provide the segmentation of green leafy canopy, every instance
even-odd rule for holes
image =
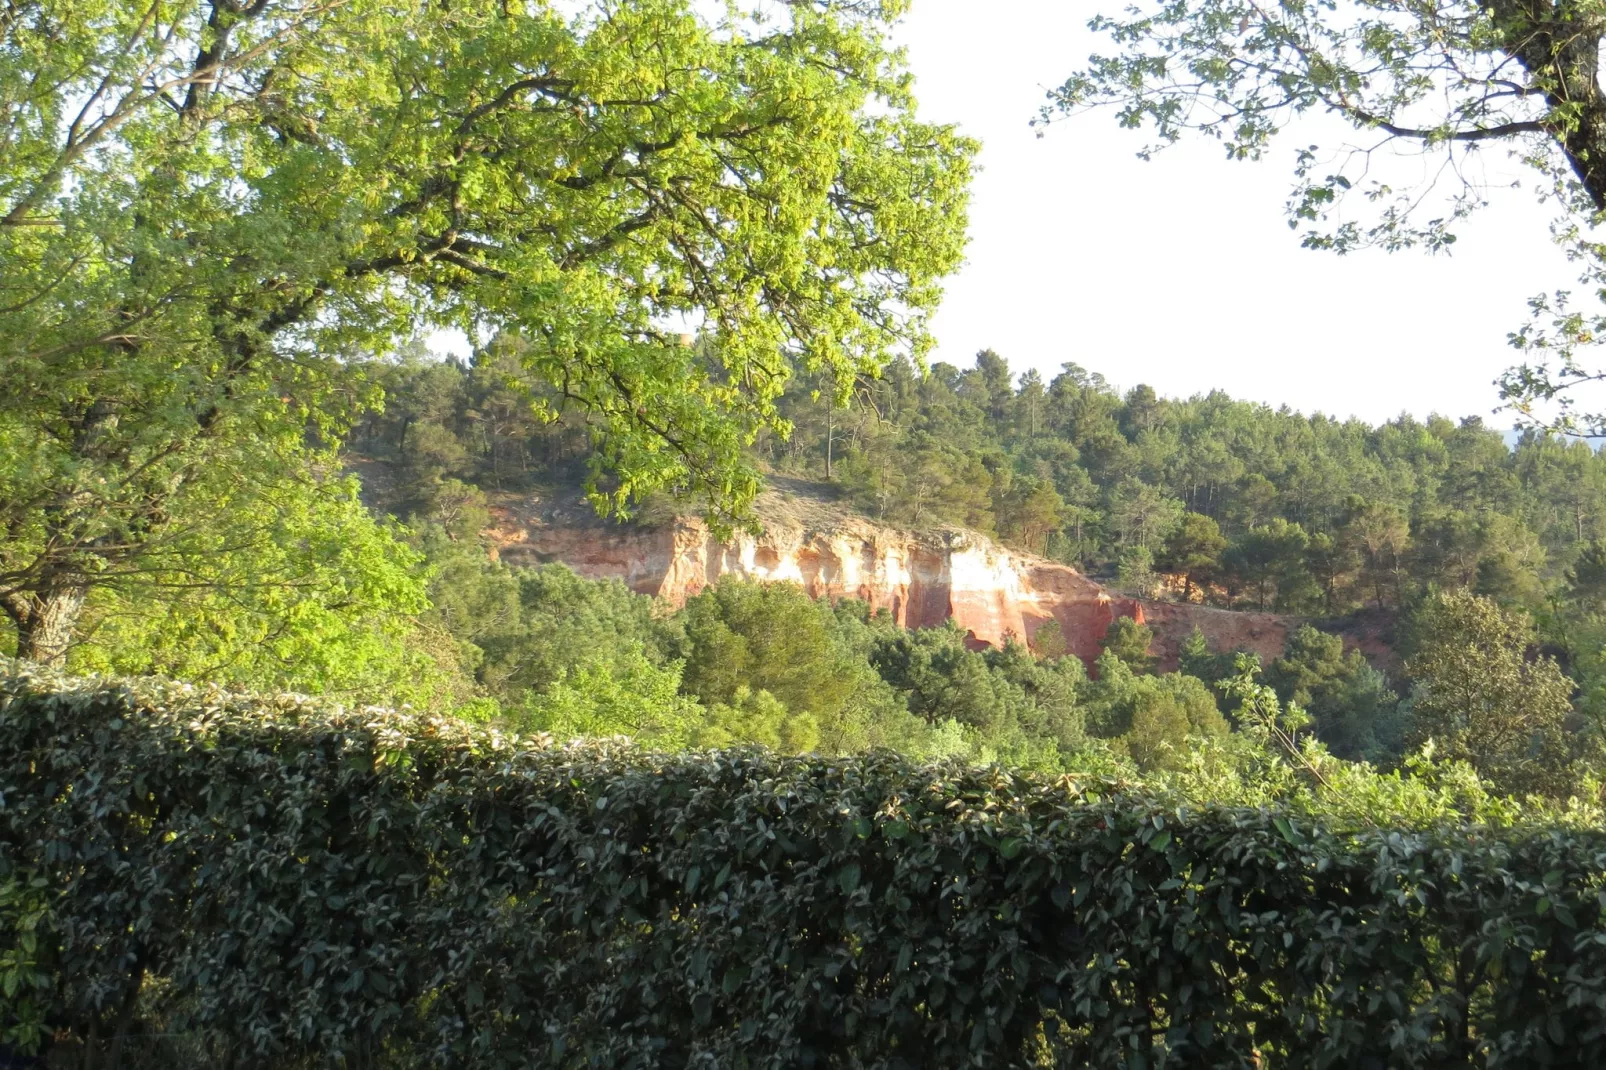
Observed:
[[[512,338],[525,368],[556,386],[550,405],[586,411],[609,480],[592,482],[597,501],[619,508],[664,485],[700,496],[717,517],[740,517],[758,482],[741,449],[762,426],[781,426],[774,401],[793,368],[871,375],[896,353],[922,354],[941,279],[961,258],[972,142],[915,117],[909,77],[885,36],[900,2],[789,4],[765,16],[704,19],[690,0],[632,0],[567,12],[545,2],[394,3],[389,0],[190,0],[151,6],[94,0],[83,4],[10,6],[0,13],[0,357],[8,388],[0,402],[0,600],[37,656],[57,658],[86,592],[148,573],[150,559],[260,487],[305,483],[305,442],[337,443],[356,411],[379,400],[348,358],[387,351],[423,329],[458,328],[477,341]],[[710,344],[680,345],[689,328]]]

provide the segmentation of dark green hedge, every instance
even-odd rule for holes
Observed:
[[[984,769],[918,767],[888,755],[834,761],[733,753],[661,758],[610,745],[541,748],[432,718],[153,686],[149,689],[28,677],[15,667],[0,683],[0,887],[37,890],[49,907],[37,941],[37,998],[66,1051],[153,1050],[149,1036],[176,1037],[221,1066],[662,1067],[1262,1066],[1597,1066],[1606,1063],[1606,933],[1601,930],[1606,836],[1452,829],[1430,836],[1383,832],[1339,839],[1277,813],[1225,810],[1183,812],[1152,800],[1106,796]],[[0,952],[19,959],[17,909],[0,896]],[[11,1027],[25,1011],[26,979],[6,996]]]

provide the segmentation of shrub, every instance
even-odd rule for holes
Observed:
[[[1339,836],[1282,812],[1220,808],[1191,810],[1095,784],[1036,780],[992,768],[913,764],[884,753],[833,761],[744,751],[663,757],[611,742],[555,747],[433,717],[168,685],[67,680],[11,665],[0,684],[0,887],[48,890],[32,962],[49,973],[34,995],[50,1027],[90,1052],[145,1034],[174,1035],[218,1065],[248,1066],[679,1067],[1246,1066],[1302,1066],[1595,1066],[1606,1057],[1606,944],[1601,904],[1606,834],[1462,828]],[[0,941],[20,928],[0,915]]]

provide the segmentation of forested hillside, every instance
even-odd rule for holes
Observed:
[[[1340,756],[1394,763],[1430,734],[1417,707],[1458,627],[1489,652],[1478,671],[1514,673],[1507,698],[1584,747],[1599,713],[1603,630],[1597,615],[1606,585],[1606,463],[1588,445],[1530,432],[1513,447],[1479,421],[1397,419],[1379,427],[1236,402],[1219,394],[1176,402],[1140,385],[1122,397],[1098,376],[1071,365],[1048,384],[984,352],[973,369],[894,363],[882,379],[862,379],[838,406],[803,382],[781,399],[791,432],[762,435],[748,455],[755,467],[814,478],[870,517],[905,526],[963,525],[1104,575],[1133,593],[1308,615],[1282,658],[1262,667],[1282,700],[1300,706],[1300,726]],[[453,635],[481,693],[528,724],[604,731],[610,725],[678,742],[754,738],[837,751],[888,743],[914,753],[964,753],[1048,768],[1070,768],[1098,753],[1150,769],[1177,765],[1194,741],[1226,731],[1243,702],[1221,688],[1247,671],[1196,636],[1177,673],[1154,678],[1145,629],[1120,620],[1091,679],[1045,634],[1036,665],[1021,649],[971,653],[947,630],[904,634],[850,604],[810,612],[785,593],[716,589],[667,619],[623,591],[487,564],[477,538],[496,503],[566,494],[600,472],[602,494],[611,487],[583,418],[539,419],[506,347],[494,346],[466,363],[413,354],[369,369],[389,399],[352,433],[375,504],[418,527],[441,572],[431,587],[440,629]],[[664,724],[560,711],[582,670],[588,685],[662,697]],[[1376,667],[1343,645],[1338,617],[1362,609],[1381,614],[1398,658]],[[647,500],[636,521],[652,523],[685,506],[663,493]],[[597,654],[611,631],[624,653]],[[688,698],[703,712],[671,713]]]
[[[822,480],[870,517],[904,526],[962,525],[1119,581],[1134,591],[1154,594],[1171,575],[1170,594],[1233,606],[1332,616],[1367,606],[1398,609],[1432,587],[1464,587],[1535,610],[1592,609],[1606,590],[1606,460],[1584,442],[1528,431],[1510,449],[1503,434],[1478,419],[1400,417],[1379,426],[1236,401],[1219,393],[1178,401],[1142,384],[1120,394],[1101,375],[1072,364],[1046,383],[1035,370],[1015,376],[1001,356],[985,351],[968,370],[938,363],[925,373],[899,360],[882,377],[857,379],[842,398],[829,383],[793,385],[780,402],[792,433],[767,432],[753,445],[753,457],[772,470]],[[493,349],[466,363],[428,360],[423,354],[375,370],[391,400],[356,429],[354,448],[393,463],[397,478],[390,499],[404,515],[428,516],[459,527],[484,503],[473,491],[525,491],[580,481],[595,458],[583,420],[542,421],[531,411],[511,361]],[[649,519],[668,506],[649,502]]]
[[[985,351],[971,369],[893,361],[882,376],[858,376],[839,394],[800,377],[778,400],[779,425],[756,435],[738,465],[813,479],[841,502],[889,525],[961,525],[1078,566],[1135,594],[1305,615],[1282,656],[1259,665],[1193,637],[1176,672],[1155,676],[1146,628],[1120,619],[1088,671],[1046,632],[1033,645],[976,653],[951,628],[907,633],[855,603],[817,607],[798,591],[721,585],[675,613],[617,585],[582,582],[559,567],[524,570],[496,563],[481,537],[493,508],[590,489],[598,505],[632,505],[636,524],[698,507],[687,482],[631,491],[608,457],[609,428],[529,369],[524,344],[505,334],[466,360],[440,359],[415,342],[390,359],[351,362],[347,373],[368,398],[342,442],[342,464],[361,473],[368,521],[331,472],[319,512],[282,512],[285,578],[275,580],[262,555],[217,559],[214,582],[179,585],[136,604],[137,584],[106,585],[86,600],[73,666],[394,699],[521,727],[584,735],[622,732],[668,748],[757,741],[786,750],[843,753],[886,745],[917,756],[955,755],[1053,771],[1092,768],[1174,773],[1209,758],[1266,684],[1291,751],[1315,739],[1336,757],[1397,765],[1428,740],[1511,790],[1578,791],[1590,774],[1605,702],[1606,464],[1587,444],[1529,432],[1513,448],[1479,420],[1400,419],[1375,427],[1209,396],[1173,401],[1142,385],[1123,394],[1074,364],[1047,383]],[[1372,665],[1339,638],[1346,613],[1372,612],[1394,655]],[[1527,744],[1484,740],[1467,713],[1496,700],[1525,728]],[[1435,715],[1432,696],[1463,673],[1468,691]],[[689,359],[716,367],[710,343],[688,340]],[[224,581],[253,566],[262,582]]]

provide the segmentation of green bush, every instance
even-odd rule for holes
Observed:
[[[0,678],[0,888],[46,890],[24,982],[65,1051],[149,1051],[160,1033],[212,1065],[380,1067],[1215,1067],[1270,1066],[1595,1066],[1606,1060],[1606,834],[1465,827],[1338,836],[1285,813],[1222,808],[1190,810],[1087,783],[1029,779],[994,768],[912,764],[885,753],[838,760],[733,752],[662,757],[608,742],[557,747],[423,715],[317,705],[294,697],[247,697],[177,685],[63,680],[9,665]],[[0,914],[1,961],[18,962],[16,910]]]

